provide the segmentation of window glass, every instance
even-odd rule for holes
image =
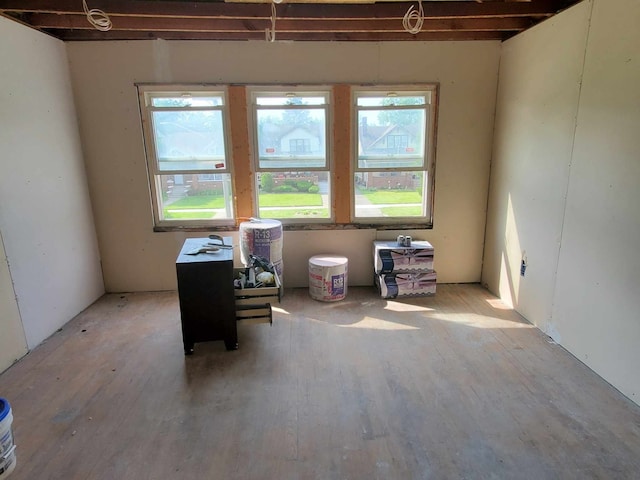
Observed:
[[[157,175],[158,190],[162,196],[160,204],[162,209],[161,216],[162,220],[209,220],[233,218],[231,190],[231,176],[227,174],[218,174],[214,175],[208,174],[177,174],[173,175]]]
[[[267,109],[258,107],[256,114],[259,168],[321,168],[327,165],[326,149],[326,112],[324,108],[304,108],[295,107],[283,109]]]
[[[171,111],[152,111],[154,140],[159,171],[214,169],[225,168],[225,147],[222,111],[203,111],[173,110]]]
[[[262,172],[257,174],[259,215],[263,218],[275,218],[285,220],[302,220],[325,219],[330,218],[329,192],[330,188],[329,171],[313,171],[309,172],[293,171],[287,172]]]
[[[324,105],[327,103],[326,96],[320,96],[304,95],[304,97],[294,94],[289,94],[288,96],[268,95],[268,96],[262,94],[256,97],[256,104],[261,106],[266,105],[286,106],[295,105]]]
[[[257,89],[253,92],[254,144],[254,156],[257,160],[256,171],[256,203],[259,216],[265,218],[274,218],[293,223],[298,222],[328,221],[333,217],[330,206],[331,188],[328,152],[328,119],[329,91],[318,94],[298,91],[294,93],[273,92]]]
[[[207,96],[190,94],[186,94],[179,96],[168,94],[165,96],[159,93],[151,97],[151,106],[156,107],[172,108],[173,107],[195,107],[218,106],[223,105],[223,98],[218,96]]]
[[[425,209],[426,176],[423,172],[415,171],[368,171],[355,173],[355,216],[368,218],[393,217],[421,217],[425,215]]]

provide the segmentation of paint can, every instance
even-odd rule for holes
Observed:
[[[343,256],[325,254],[312,256],[309,260],[309,293],[311,297],[316,300],[329,302],[338,301],[344,299],[347,293],[348,275],[348,258]]]
[[[265,258],[273,265],[278,274],[281,283],[283,283],[283,260],[282,256],[283,246],[283,231],[282,224],[279,220],[265,219],[253,219],[248,222],[242,222],[239,227],[240,245],[240,255],[241,261],[245,266],[249,266],[251,254]]]
[[[0,398],[0,479],[3,480],[9,476],[16,466],[16,461],[15,446],[13,437],[12,428],[13,417],[11,408],[9,402],[3,398]]]

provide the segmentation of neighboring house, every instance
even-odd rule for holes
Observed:
[[[326,153],[324,149],[325,142],[324,137],[324,131],[319,125],[311,123],[307,125],[279,126],[273,124],[265,125],[259,138],[259,152],[261,165],[276,168],[287,168],[298,169],[305,164],[312,166],[324,165],[324,157]],[[323,159],[317,161],[313,159]]]
[[[224,162],[225,154],[223,141],[218,139],[208,131],[201,129],[192,129],[175,122],[159,122],[156,126],[156,147],[159,163],[166,166],[168,175],[161,175],[162,192],[169,196],[175,195],[179,197],[201,193],[217,193],[222,194],[223,188],[222,176],[218,174],[179,174],[171,175],[168,170],[186,170],[200,168],[203,161]]]
[[[279,146],[279,150],[282,154],[299,155],[305,155],[318,154],[322,153],[321,148],[324,144],[320,136],[309,128],[297,126],[288,132],[281,135],[278,141]]]
[[[222,195],[224,187],[223,182],[224,179],[222,174],[193,174],[189,175],[178,174],[174,175],[164,175],[160,176],[162,192],[169,197],[182,197],[186,195],[209,194],[215,194]]]
[[[419,145],[420,139],[416,132],[416,127],[412,125],[368,125],[367,120],[364,116],[358,129],[359,137],[359,158],[370,168],[383,168],[395,166],[401,161],[421,156],[424,149]],[[420,176],[416,176],[413,172],[383,171],[355,173],[356,184],[365,188],[388,189],[414,189],[419,187],[422,180]]]
[[[201,159],[207,157],[223,159],[225,154],[224,149],[224,144],[221,137],[217,142],[216,136],[207,131],[199,131],[194,129],[190,129],[182,125],[175,123],[163,122],[156,125],[156,149],[160,161],[167,160],[167,161],[195,159]]]
[[[418,153],[420,147],[416,145],[419,140],[414,132],[413,126],[404,126],[394,125],[382,126],[366,125],[366,118],[363,118],[364,121],[359,130],[359,137],[360,152],[362,156],[399,155],[409,155]]]
[[[380,172],[360,172],[355,174],[355,180],[356,184],[364,188],[387,189],[404,189],[411,190],[418,189],[422,181],[421,177],[412,172],[382,171]]]

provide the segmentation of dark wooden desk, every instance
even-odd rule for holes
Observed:
[[[200,253],[196,255],[187,255],[186,253],[207,243],[209,238],[192,238],[186,240],[176,260],[176,265],[184,349],[186,356],[194,352],[194,343],[217,340],[223,340],[228,351],[238,349],[233,280],[233,249],[222,249],[212,253]],[[232,245],[232,237],[224,237],[225,245]]]

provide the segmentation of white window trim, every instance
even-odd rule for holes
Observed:
[[[230,188],[233,188],[233,163],[231,153],[230,118],[228,99],[228,89],[226,85],[208,84],[195,85],[175,84],[168,85],[148,84],[136,84],[138,93],[143,132],[143,136],[154,227],[167,228],[189,228],[227,226],[232,226],[236,224],[235,204],[233,200],[234,192],[231,193],[231,218],[219,219],[191,219],[169,220],[162,219],[160,210],[161,204],[159,195],[161,191],[159,183],[161,175],[193,175],[214,173],[219,174],[228,174],[230,178]],[[216,170],[200,169],[162,171],[158,168],[157,152],[152,123],[151,112],[158,110],[167,111],[171,108],[155,108],[151,106],[150,99],[154,97],[161,97],[164,93],[167,97],[190,93],[196,93],[216,95],[223,97],[223,106],[213,108],[222,111],[225,167]],[[194,107],[189,110],[211,110],[213,107]]]
[[[439,96],[438,84],[431,83],[427,84],[397,85],[353,85],[351,89],[351,141],[352,145],[351,160],[351,182],[353,190],[350,202],[351,215],[350,220],[354,225],[401,225],[406,226],[414,224],[420,228],[424,228],[425,224],[430,228],[433,224],[433,208],[434,200],[437,111]],[[358,113],[361,109],[365,110],[370,109],[374,110],[379,107],[361,107],[356,104],[359,97],[376,96],[384,92],[397,92],[405,95],[430,93],[430,100],[426,105],[424,166],[420,167],[374,168],[365,168],[359,167],[359,148]],[[374,171],[415,171],[424,172],[424,180],[423,191],[427,192],[423,199],[425,203],[425,215],[417,217],[356,217],[355,187],[355,174],[363,172],[372,172]]]

